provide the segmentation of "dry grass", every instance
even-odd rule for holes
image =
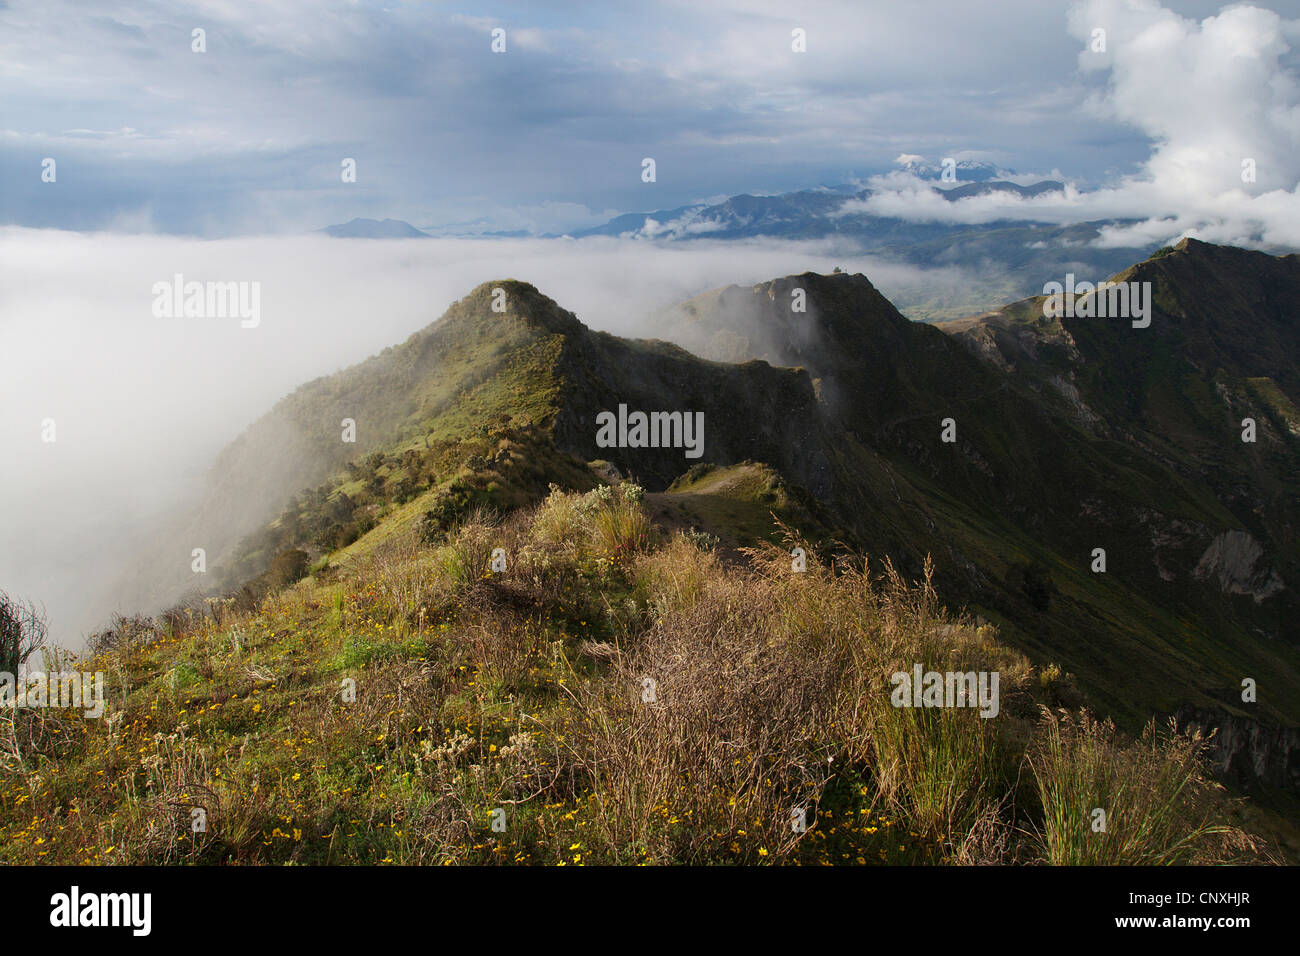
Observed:
[[[806,543],[807,570],[794,571],[789,551],[767,545],[730,566],[688,535],[656,541],[633,485],[581,494],[554,493],[535,510],[503,519],[472,514],[433,548],[402,532],[342,559],[328,580],[307,579],[251,609],[227,608],[221,616],[173,615],[161,628],[144,619],[122,620],[95,646],[113,698],[103,722],[25,709],[0,716],[0,859],[6,862],[493,863],[1166,863],[1268,858],[1222,821],[1229,806],[1202,773],[1201,740],[1152,728],[1136,743],[1088,717],[1038,713],[1069,675],[1043,675],[997,639],[997,630],[943,610],[927,575],[909,583],[893,568],[824,564]],[[974,709],[894,707],[892,673],[925,670],[1000,673],[1001,713],[985,720]],[[1097,805],[1107,809],[1108,831],[1092,833],[1086,816]],[[189,826],[196,806],[208,812],[208,831],[196,835]],[[490,566],[496,547],[507,555],[506,571]]]

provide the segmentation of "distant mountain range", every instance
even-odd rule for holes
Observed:
[[[600,235],[663,241],[734,240],[767,237],[790,239],[841,239],[851,248],[884,260],[923,268],[958,267],[969,274],[969,280],[957,289],[930,287],[896,293],[909,317],[926,320],[954,318],[987,308],[987,303],[1021,298],[1041,290],[1045,282],[1059,279],[1069,272],[1099,280],[1154,252],[1158,244],[1130,247],[1102,247],[1097,244],[1104,227],[1125,224],[1125,220],[1105,220],[1066,225],[1010,219],[971,224],[915,220],[875,215],[862,209],[872,190],[843,185],[772,196],[737,195],[723,202],[619,216],[604,225],[574,233],[575,237]],[[986,179],[948,187],[936,183],[934,191],[950,202],[996,193],[1030,198],[1064,190],[1063,183],[1051,179],[1024,186],[1007,180]]]
[[[796,238],[824,238],[828,236],[847,236],[858,240],[864,249],[928,239],[954,231],[968,231],[971,226],[920,222],[868,215],[845,207],[848,202],[870,198],[872,190],[843,185],[770,196],[737,195],[715,205],[695,204],[657,212],[627,214],[614,218],[604,225],[572,233],[575,239],[596,234],[629,238],[685,239],[700,238],[729,239],[761,237]],[[1065,188],[1063,182],[1044,181],[1025,187],[1009,181],[967,182],[950,188],[934,187],[935,192],[950,202],[997,192],[1029,198]],[[980,227],[985,229],[1008,225],[1010,219]]]
[[[664,210],[620,215],[599,226],[564,234],[577,238],[604,236],[653,241],[777,239],[839,239],[847,249],[918,268],[957,267],[969,275],[959,286],[922,283],[915,289],[895,289],[894,296],[909,318],[925,320],[953,319],[1041,291],[1045,282],[1061,280],[1069,271],[1096,282],[1155,252],[1157,243],[1128,247],[1099,247],[1103,227],[1124,224],[1133,220],[1104,220],[1067,225],[1011,219],[974,224],[927,221],[875,215],[861,208],[873,192],[856,185],[839,185],[768,196],[738,195],[714,204],[697,203]],[[995,193],[1030,198],[1064,190],[1064,183],[1050,179],[1026,185],[995,177],[1009,174],[988,164],[957,163],[958,185],[944,185],[941,167],[903,161],[901,167],[935,183],[934,191],[950,203]],[[324,231],[339,237],[388,238],[427,236],[405,222],[357,220]],[[472,234],[476,238],[516,238],[529,234],[516,231]],[[560,238],[560,234],[547,233],[539,238]]]
[[[355,218],[344,224],[332,225],[321,231],[335,238],[378,238],[382,239],[405,238],[431,238],[428,233],[423,232],[405,221],[393,219],[378,220],[363,218]]]

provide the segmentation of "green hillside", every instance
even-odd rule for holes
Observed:
[[[1296,261],[1228,250],[1215,255],[1257,257],[1255,272],[1180,270],[1182,251],[1152,259],[1128,272],[1156,285],[1157,317],[1150,329],[1042,318],[1041,299],[1018,303],[955,336],[906,320],[861,276],[799,276],[702,295],[666,316],[665,330],[705,356],[701,359],[667,342],[631,341],[592,331],[526,283],[485,283],[410,341],[333,378],[308,384],[244,437],[293,429],[318,475],[356,446],[342,445],[333,426],[345,408],[357,408],[358,434],[386,444],[296,501],[275,524],[245,542],[225,579],[232,586],[259,573],[276,553],[300,547],[317,559],[421,494],[427,530],[438,531],[470,506],[510,509],[540,500],[551,482],[584,490],[583,462],[601,459],[660,493],[696,464],[679,449],[598,447],[596,415],[618,407],[705,413],[704,462],[717,466],[759,461],[805,503],[801,519],[816,539],[892,561],[914,578],[932,554],[943,599],[1002,626],[1008,639],[1040,662],[1057,661],[1077,675],[1097,706],[1134,731],[1152,714],[1192,708],[1282,729],[1300,721],[1300,669],[1285,586],[1260,600],[1219,586],[1228,568],[1214,566],[1215,540],[1240,530],[1265,543],[1260,565],[1242,583],[1292,580],[1293,437],[1267,432],[1273,468],[1235,468],[1235,450],[1205,411],[1192,431],[1168,409],[1202,406],[1159,398],[1210,389],[1198,371],[1232,354],[1241,395],[1278,412],[1297,376],[1275,363],[1300,351],[1286,329]],[[1179,328],[1171,315],[1224,314],[1232,326],[1251,326],[1260,299],[1281,310],[1258,340],[1200,323]],[[719,537],[753,540],[767,515],[730,509],[744,535],[713,529]],[[1238,700],[1241,678],[1258,674],[1271,690],[1248,708]],[[1146,382],[1150,397],[1139,414],[1131,411],[1132,383]],[[957,442],[940,441],[942,420],[955,421]],[[1091,570],[1096,547],[1106,550],[1106,573]],[[492,311],[494,288],[505,292],[506,313]],[[1173,290],[1193,304],[1191,312],[1168,301]],[[1260,490],[1246,502],[1232,499],[1242,486]],[[803,290],[806,312],[793,311],[794,290]],[[1260,494],[1274,511],[1259,521]],[[1236,310],[1214,314],[1212,299]]]
[[[85,665],[111,674],[107,720],[21,708],[0,757],[0,861],[10,863],[141,864],[868,864],[1272,862],[1291,852],[1286,822],[1230,798],[1204,775],[1204,741],[1153,722],[1138,742],[1079,711],[1079,691],[1060,667],[1037,668],[1000,641],[996,629],[945,612],[927,581],[909,585],[886,565],[870,575],[844,562],[832,570],[809,544],[805,569],[793,571],[787,540],[725,563],[704,534],[661,531],[648,519],[640,488],[627,483],[582,494],[553,491],[541,504],[498,521],[472,515],[430,544],[401,510],[307,578],[274,589],[251,611],[222,603],[214,613],[121,621],[98,638]],[[917,666],[999,674],[998,710],[896,708],[891,675]],[[1088,828],[1096,805],[1110,815],[1104,833]]]
[[[661,325],[681,345],[595,333],[529,284],[509,279],[483,284],[406,342],[290,394],[219,457],[196,529],[239,510],[211,537],[214,587],[154,619],[123,618],[93,641],[91,664],[109,674],[111,718],[99,722],[22,709],[0,731],[0,860],[77,862],[1111,862],[1268,861],[1294,853],[1300,673],[1294,626],[1297,348],[1292,296],[1300,292],[1300,261],[1185,243],[1121,274],[1154,284],[1157,309],[1149,330],[1044,317],[1036,299],[942,329],[908,322],[863,276],[807,274],[709,293],[673,309]],[[1001,674],[999,715],[891,706],[890,676],[913,667]],[[702,446],[620,447],[597,442],[601,416],[618,409],[703,416]],[[1080,814],[1101,802],[1114,820],[1155,823],[1091,840]],[[1259,442],[1243,446],[1237,422],[1258,418]],[[195,806],[214,822],[202,835],[185,828]],[[1208,742],[1185,734],[1188,719],[1220,731]],[[1242,678],[1258,681],[1258,702],[1241,700]],[[1106,572],[1093,570],[1093,548],[1106,549]],[[796,809],[813,823],[791,830]]]

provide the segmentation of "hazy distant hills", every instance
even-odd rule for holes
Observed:
[[[428,234],[402,220],[390,219],[378,220],[362,218],[354,218],[347,223],[328,226],[321,231],[335,238],[431,238]]]
[[[737,195],[715,205],[695,204],[668,210],[620,215],[601,226],[575,232],[574,237],[605,235],[629,238],[728,239],[767,237],[801,238],[852,237],[860,241],[865,250],[892,243],[919,241],[954,232],[971,230],[971,226],[904,220],[855,212],[852,203],[870,198],[872,190],[842,185],[769,196]],[[935,193],[952,202],[995,192],[1029,198],[1065,189],[1059,181],[1044,181],[1025,187],[1012,182],[987,180],[950,187],[933,186]],[[1003,222],[979,227],[983,229],[1007,225]]]
[[[572,233],[575,238],[602,235],[630,238],[685,239],[705,237],[717,239],[751,238],[761,236],[792,238],[820,237],[836,231],[834,217],[846,200],[860,194],[849,187],[834,187],[772,196],[737,195],[715,205],[698,204],[653,212],[622,215],[601,226]]]
[[[990,181],[967,183],[962,185],[938,190],[945,200],[954,202],[966,198],[994,193],[1012,194],[1026,199],[1053,192],[1060,192],[1064,190],[1064,183],[1048,179],[1028,186],[1022,186],[1013,182],[1001,181]]]
[[[958,267],[970,274],[969,282],[958,291],[909,292],[906,310],[911,317],[927,320],[949,318],[987,307],[987,303],[1022,297],[1041,290],[1043,283],[1072,272],[1099,280],[1154,252],[1156,244],[1137,247],[1103,247],[1097,243],[1104,226],[1120,224],[1118,220],[1065,225],[1008,219],[976,224],[952,223],[875,215],[864,210],[872,191],[850,186],[837,186],[773,196],[734,196],[724,202],[619,216],[602,226],[578,232],[575,236],[601,235],[670,241],[751,239],[761,237],[789,239],[841,239],[850,247],[886,260],[923,268]],[[1065,188],[1054,179],[1024,186],[1008,181],[987,178],[950,187],[937,184],[931,188],[950,203],[995,193],[1031,198]]]
[[[974,224],[883,216],[865,210],[873,191],[853,185],[836,185],[776,195],[736,195],[716,204],[690,204],[670,209],[619,215],[605,224],[564,234],[577,238],[600,236],[663,242],[768,238],[790,240],[838,239],[846,249],[923,269],[953,267],[965,271],[966,280],[955,286],[949,281],[895,290],[910,318],[928,321],[952,319],[1039,292],[1046,281],[1059,280],[1067,271],[1096,282],[1155,252],[1157,244],[1118,247],[1100,244],[1104,227],[1124,224],[1128,220],[1103,220],[1066,225],[1011,218]],[[957,163],[958,186],[941,181],[942,168],[919,162],[899,165],[932,182],[935,193],[951,203],[994,194],[1029,199],[1064,190],[1064,184],[1052,179],[1024,185],[998,177],[1011,175],[986,163]],[[398,220],[355,219],[346,224],[327,227],[325,233],[342,238],[416,238],[430,235]],[[517,230],[468,234],[476,238],[523,238],[529,234]],[[539,238],[559,238],[559,234],[545,234]]]

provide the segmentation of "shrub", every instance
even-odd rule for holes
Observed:
[[[941,620],[929,582],[912,589],[891,571],[879,587],[854,568],[832,571],[811,559],[807,573],[791,574],[788,551],[771,546],[751,553],[751,569],[728,568],[680,534],[666,546],[635,561],[635,582],[656,612],[652,623],[634,643],[613,650],[614,665],[604,683],[587,684],[577,693],[584,767],[596,792],[612,855],[629,846],[645,847],[650,860],[695,862],[734,859],[779,861],[799,852],[800,837],[790,826],[792,808],[804,808],[812,821],[830,780],[839,778],[895,807],[911,825],[958,848],[994,815],[997,751],[992,728],[969,711],[920,714],[892,709],[887,675],[903,661],[942,660],[980,670],[991,662],[986,632],[935,627]],[[1028,673],[1028,664],[1005,651],[1004,666],[1013,682]]]
[[[589,534],[588,523],[589,508],[585,507],[586,496],[565,492],[556,485],[551,483],[549,494],[534,514],[530,528],[530,537],[538,543],[558,547],[576,547],[587,540]]]
[[[488,512],[479,509],[470,515],[447,537],[447,543],[438,550],[438,557],[444,571],[454,584],[469,584],[489,576],[493,550],[497,545],[496,527]]]
[[[187,635],[202,618],[202,612],[198,608],[185,604],[179,604],[162,612],[156,619],[156,626],[162,633],[169,637],[175,638]]]
[[[47,624],[44,610],[31,602],[16,600],[0,590],[0,672],[16,675],[23,663],[44,644],[47,634]]]
[[[635,554],[648,548],[652,542],[652,523],[641,505],[645,490],[633,483],[623,482],[616,489],[608,485],[601,485],[586,494],[565,493],[553,484],[550,494],[533,516],[530,531],[531,537],[537,542],[568,553],[575,560],[592,554],[623,566],[628,565]]]
[[[681,533],[684,538],[692,544],[702,550],[709,551],[714,551],[720,543],[720,537],[693,527],[688,530]]]
[[[481,510],[490,505],[490,498],[463,479],[456,478],[435,499],[431,508],[425,512],[420,525],[420,538],[427,546],[437,546],[446,534],[471,511],[477,508]]]
[[[833,770],[825,749],[826,731],[831,724],[839,676],[845,663],[830,640],[813,647],[766,632],[772,611],[772,595],[763,581],[749,580],[727,591],[709,574],[699,601],[655,622],[634,651],[618,653],[613,670],[604,681],[582,683],[577,694],[576,749],[597,799],[599,832],[614,859],[639,846],[651,862],[699,862],[741,858],[758,863],[762,853],[774,861],[792,854],[799,837],[790,826],[792,807],[805,807],[811,820],[821,791]],[[730,849],[740,831],[746,835],[744,849]]]
[[[649,517],[640,504],[644,493],[638,485],[623,482],[617,493],[599,494],[593,514],[593,544],[600,553],[616,565],[626,565],[636,553],[650,547],[652,527]],[[595,491],[608,490],[609,486],[602,486]]]
[[[717,575],[718,561],[712,550],[701,549],[686,535],[678,534],[664,547],[640,557],[635,565],[634,576],[637,592],[659,616],[675,613],[696,603],[704,593],[708,582]]]
[[[288,587],[307,575],[310,565],[310,559],[306,552],[300,549],[293,549],[281,553],[274,558],[264,578],[265,587],[273,593]]]
[[[649,520],[641,508],[620,504],[613,507],[601,509],[596,515],[594,542],[599,552],[614,564],[626,564],[635,553],[644,550],[649,546],[651,529]]]
[[[108,629],[90,636],[87,645],[87,652],[92,656],[97,654],[123,651],[135,645],[146,644],[154,640],[158,634],[153,618],[141,615],[127,617],[115,614]]]

